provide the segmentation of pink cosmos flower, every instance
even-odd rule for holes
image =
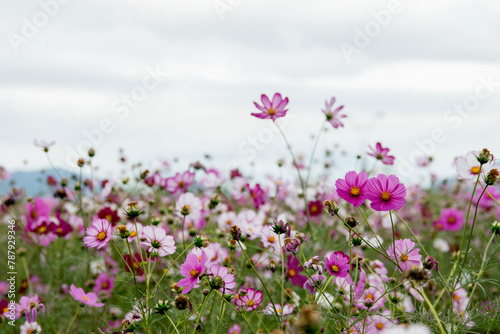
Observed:
[[[182,279],[176,284],[180,287],[184,287],[183,293],[185,294],[192,290],[195,285],[200,281],[200,277],[205,271],[205,265],[207,261],[207,256],[203,250],[202,253],[199,257],[194,254],[188,254],[186,261],[182,264],[180,268],[180,272],[185,278]]]
[[[252,189],[248,183],[246,186],[250,194],[254,204],[255,208],[257,209],[262,205],[265,203],[265,193],[262,189],[259,184],[256,184]]]
[[[44,304],[40,301],[40,299],[38,295],[34,295],[33,297],[27,296],[22,296],[20,299],[18,304],[16,304],[16,312],[19,312],[21,315],[27,312],[31,313],[32,309],[41,310],[43,315],[45,314],[45,308]]]
[[[218,266],[217,264],[213,264],[211,268],[209,269],[208,270],[208,274],[212,276],[211,280],[212,279],[216,279],[218,276],[224,283],[224,287],[219,289],[220,292],[225,293],[232,293],[233,290],[236,286],[234,275],[229,273],[227,268],[223,266]]]
[[[35,198],[33,202],[33,205],[31,202],[27,203],[26,208],[27,206],[27,213],[26,218],[28,223],[34,223],[41,217],[49,217],[51,210],[50,206],[41,198]]]
[[[332,111],[333,106],[336,100],[335,97],[332,97],[329,103],[327,100],[325,103],[325,109],[321,109],[325,115],[328,122],[336,129],[339,127],[343,127],[344,126],[342,122],[340,120],[343,118],[347,117],[346,115],[342,114],[340,114],[340,112],[344,107],[343,105],[338,107],[334,110]]]
[[[331,275],[339,277],[344,277],[349,285],[353,285],[354,284],[350,275],[350,258],[341,251],[337,251],[330,255],[330,257],[325,257],[325,265],[327,268]]]
[[[184,216],[180,213],[186,210],[189,212],[187,216],[191,219],[194,220],[200,217],[202,209],[203,209],[201,200],[192,193],[188,192],[180,195],[176,202],[175,210],[178,216],[182,217]]]
[[[389,150],[388,148],[383,148],[380,142],[379,141],[376,145],[375,149],[370,146],[369,147],[372,151],[373,152],[368,152],[368,155],[375,157],[377,160],[381,160],[383,164],[389,165],[393,165],[395,157],[388,154]]]
[[[183,193],[186,192],[189,187],[193,184],[194,180],[195,174],[188,171],[181,174],[177,172],[174,177],[166,178],[164,181],[164,188],[169,192],[173,194]]]
[[[289,101],[288,98],[283,99],[280,93],[276,93],[271,102],[265,94],[261,95],[262,106],[254,102],[255,106],[262,112],[260,113],[252,113],[251,115],[261,119],[272,119],[274,122],[277,118],[286,116],[287,109],[285,109]]]
[[[401,240],[400,239],[395,241],[395,252],[392,243],[389,247],[387,251],[389,257],[396,261],[404,272],[406,272],[414,266],[421,267],[421,257],[422,257],[419,253],[419,249],[415,247],[415,243],[408,239]]]
[[[75,287],[76,286],[72,284],[70,288],[69,294],[77,301],[89,306],[100,307],[104,306],[104,303],[98,303],[97,300],[97,296],[96,294],[92,292],[88,293],[85,293],[83,289]]]
[[[35,334],[42,333],[42,329],[41,327],[36,321],[32,322],[27,321],[22,325],[20,327],[20,334]]]
[[[378,280],[372,281],[367,285],[367,279],[365,271],[361,270],[359,274],[359,278],[358,282],[355,287],[354,292],[354,300],[356,306],[362,309],[366,309],[369,308],[365,305],[368,302],[373,303],[370,309],[377,309],[381,307],[385,304],[385,297],[382,296],[384,292],[384,288],[382,284],[378,283]]]
[[[241,327],[239,325],[235,324],[229,328],[227,334],[240,334],[241,332]]]
[[[399,182],[399,178],[394,175],[387,176],[383,174],[379,174],[376,178],[369,178],[367,185],[367,198],[372,201],[370,205],[373,210],[380,211],[384,211],[399,210],[404,206],[405,202],[406,190],[403,184]]]
[[[461,229],[465,222],[465,217],[462,211],[455,209],[451,208],[447,208],[442,210],[440,218],[434,223],[435,229],[441,230],[456,231]]]
[[[298,260],[293,256],[289,255],[287,259],[287,268],[286,275],[289,279],[292,284],[296,286],[303,287],[305,282],[307,281],[307,276],[299,274],[299,272],[303,271],[304,269],[300,264]]]
[[[107,244],[111,239],[113,235],[113,228],[111,224],[108,220],[104,219],[94,218],[93,225],[87,228],[86,232],[87,236],[83,238],[85,245],[89,247],[96,247],[99,249],[107,245]]]
[[[482,176],[486,174],[493,168],[494,162],[492,161],[482,165],[482,168],[477,158],[480,152],[476,151],[470,151],[464,156],[466,157],[461,157],[457,158],[455,162],[457,170],[458,175],[458,179],[476,179],[478,175],[481,171]]]
[[[385,310],[380,314],[375,314],[370,316],[369,319],[369,324],[367,328],[367,334],[372,334],[385,333],[386,330],[395,326],[394,322],[391,321],[391,313],[389,310]],[[397,319],[394,320],[397,322]]]
[[[246,288],[246,293],[243,297],[241,294],[236,295],[234,302],[237,307],[238,310],[251,311],[257,309],[262,301],[263,293],[252,288],[248,288],[247,290]]]
[[[361,206],[364,202],[366,198],[367,194],[367,190],[368,174],[364,172],[359,173],[359,174],[354,171],[349,171],[345,176],[345,180],[339,178],[335,183],[337,190],[337,194],[343,199],[355,207]]]
[[[93,290],[96,294],[103,293],[108,299],[111,295],[111,290],[113,289],[114,285],[112,280],[110,276],[109,276],[105,273],[100,273],[98,277],[95,282],[95,284]]]
[[[158,256],[163,257],[175,253],[176,249],[174,238],[170,235],[166,235],[166,231],[160,227],[147,226],[142,230],[146,240],[142,244],[148,247],[148,252],[158,254]]]

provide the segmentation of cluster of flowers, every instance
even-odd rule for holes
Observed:
[[[482,275],[499,273],[486,265],[495,257],[491,245],[500,231],[500,192],[496,186],[498,171],[488,150],[470,152],[456,161],[459,182],[452,188],[446,182],[427,189],[402,184],[397,176],[373,173],[379,160],[388,169],[395,161],[389,149],[378,143],[366,153],[375,164],[371,171],[350,171],[334,182],[328,170],[315,183],[301,177],[304,170],[312,167],[292,158],[291,165],[298,173],[296,181],[270,176],[259,182],[237,170],[226,173],[196,161],[180,172],[172,173],[168,163],[154,172],[144,171],[137,178],[137,185],[129,187],[129,179],[113,180],[75,179],[73,184],[65,178],[46,177],[54,197],[25,198],[16,188],[2,200],[0,211],[17,221],[23,247],[19,256],[35,259],[26,264],[26,276],[19,288],[14,320],[19,320],[21,333],[67,332],[76,327],[88,332],[137,333],[196,331],[236,334],[263,331],[281,333],[462,333],[482,325],[473,311],[473,303],[483,303],[495,311],[494,303],[476,293]],[[276,93],[271,100],[264,94],[253,116],[274,121],[286,116],[289,100]],[[343,128],[343,106],[333,108],[336,100],[332,97],[322,109],[326,123],[337,129]],[[466,268],[471,243],[481,245],[481,263]],[[9,300],[1,297],[2,327],[10,319]],[[91,149],[88,160],[78,161],[78,168],[93,168],[95,152]],[[474,234],[475,221],[489,221],[493,224],[478,226],[482,232]],[[0,282],[0,295],[7,295],[9,282]],[[53,143],[36,142],[48,154]],[[481,281],[484,291],[496,292],[489,283]],[[0,178],[9,179],[10,173],[0,167]],[[426,158],[421,168],[426,168],[432,159]],[[487,228],[491,230],[491,238],[484,240]],[[491,333],[495,324],[489,321]]]

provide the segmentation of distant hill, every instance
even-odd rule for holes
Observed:
[[[13,187],[25,189],[27,196],[38,196],[50,194],[52,192],[50,188],[47,184],[47,178],[50,174],[52,176],[57,180],[59,179],[53,170],[48,171],[35,171],[21,172],[23,171],[12,172],[12,177],[8,180],[0,180],[0,195],[6,195]],[[63,170],[59,170],[60,175],[64,178],[71,180],[72,176],[76,176],[76,174]]]

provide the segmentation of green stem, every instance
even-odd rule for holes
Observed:
[[[80,309],[80,307],[78,307],[77,311],[74,316],[70,323],[68,328],[66,332],[66,334],[68,334],[73,324],[79,313]]]
[[[314,157],[317,146],[322,133],[323,133],[323,130],[327,122],[326,118],[324,122],[323,122],[319,132],[317,134],[315,143],[313,147],[310,159],[308,168],[308,172],[306,178],[305,185],[307,189],[309,179],[310,177]]]
[[[203,302],[202,307],[197,318],[197,320],[194,327],[193,332],[193,334],[196,332],[199,321],[200,320],[205,307],[207,301],[209,296],[212,291],[211,289],[210,291],[205,297]]]
[[[188,247],[183,250],[183,251],[172,263],[162,275],[158,281],[157,280],[155,288],[153,291],[152,295],[154,296],[159,285],[162,280],[166,275],[174,264],[181,258],[186,251],[194,245],[194,243],[191,243]]]
[[[281,257],[282,263],[281,267],[282,267],[281,286],[281,307],[284,308],[284,284],[285,274],[285,270],[284,253],[281,245],[281,241],[280,234],[278,234],[278,239],[280,250]],[[285,312],[281,312],[281,327],[284,321],[284,317],[283,313]]]
[[[173,326],[174,328],[176,333],[179,334],[180,334],[177,328],[177,327],[172,320],[167,314],[165,314],[167,318]]]

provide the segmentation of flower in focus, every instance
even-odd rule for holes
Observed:
[[[111,239],[113,235],[113,228],[110,222],[106,219],[94,218],[93,225],[87,228],[86,232],[87,236],[84,237],[83,240],[86,246],[91,247],[96,247],[99,249],[107,245],[107,244]]]
[[[342,105],[338,107],[334,110],[332,110],[334,104],[336,100],[335,97],[332,97],[329,103],[327,100],[325,103],[325,109],[321,109],[325,115],[328,122],[335,128],[342,127],[344,126],[342,122],[341,123],[341,119],[347,117],[346,115],[342,114],[340,114],[340,111],[345,107]]]
[[[359,173],[359,174],[354,171],[350,171],[345,175],[345,179],[337,179],[335,184],[337,189],[337,194],[343,199],[355,207],[361,206],[364,202],[366,198],[367,190],[368,174],[364,172]]]
[[[158,227],[147,226],[142,230],[146,240],[142,242],[148,248],[148,252],[154,254],[158,254],[158,256],[163,257],[175,253],[176,248],[174,239],[171,235],[166,235],[166,231],[162,228]]]
[[[415,243],[408,239],[401,240],[400,239],[395,241],[395,251],[392,243],[389,247],[387,251],[389,257],[396,261],[404,272],[406,272],[414,266],[421,267],[421,257],[422,257],[419,253],[419,249],[415,247]]]
[[[325,257],[325,265],[331,275],[345,278],[348,284],[352,285],[354,284],[350,275],[350,258],[341,251],[337,251],[330,255],[330,257]]]
[[[369,147],[372,151],[367,154],[374,157],[378,160],[381,160],[383,164],[389,165],[393,165],[394,163],[395,157],[388,154],[389,153],[389,149],[387,148],[383,148],[380,142],[379,141],[373,149],[370,145]]]
[[[212,267],[208,269],[208,274],[212,276],[210,280],[211,287],[215,289],[219,289],[220,292],[225,293],[231,293],[236,286],[235,278],[233,274],[229,274],[228,268],[221,266],[216,265],[218,264],[213,264]]]
[[[289,255],[287,259],[287,269],[286,274],[292,284],[296,286],[303,287],[305,282],[307,281],[307,276],[299,274],[299,272],[303,271],[304,269],[300,264],[298,260],[293,256]]]
[[[205,265],[207,261],[207,256],[203,250],[200,257],[192,253],[188,254],[186,261],[182,264],[180,268],[180,272],[185,278],[182,279],[176,284],[180,287],[184,287],[183,294],[185,294],[192,290],[195,285],[200,281],[200,277],[205,271]]]
[[[234,301],[237,308],[239,310],[249,311],[257,309],[262,301],[263,294],[261,291],[257,291],[249,287],[244,294],[241,293],[236,296]]]
[[[262,106],[255,102],[254,103],[257,108],[262,112],[260,113],[252,113],[251,115],[261,119],[272,119],[274,122],[277,118],[286,116],[287,109],[285,109],[289,101],[288,98],[283,99],[280,93],[276,93],[271,102],[265,94],[261,95]]]
[[[452,208],[447,208],[442,210],[440,217],[435,223],[434,221],[434,226],[439,230],[456,231],[461,229],[465,222],[465,217],[462,211]]]
[[[384,211],[399,210],[404,206],[405,202],[406,190],[403,184],[399,182],[399,178],[394,175],[387,176],[383,174],[379,174],[376,178],[374,177],[369,179],[367,185],[367,198],[372,201],[370,205],[373,210],[380,211]]]
[[[97,296],[94,292],[87,293],[86,294],[82,288],[77,288],[73,283],[70,288],[69,294],[77,301],[89,306],[100,307],[104,306],[104,303],[98,303],[97,300]]]
[[[479,173],[484,175],[488,173],[493,167],[493,161],[488,162],[482,165],[478,160],[478,156],[479,152],[477,151],[470,151],[464,156],[466,157],[461,157],[457,158],[455,162],[457,170],[458,175],[458,179],[473,179],[477,178]]]

